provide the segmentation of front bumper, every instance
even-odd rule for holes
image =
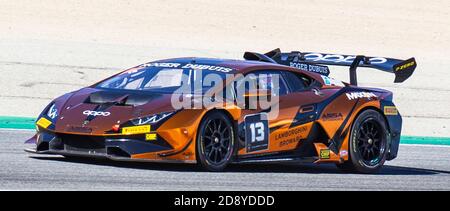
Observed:
[[[69,156],[80,157],[103,158],[119,161],[163,162],[170,163],[196,163],[195,159],[174,159],[166,155],[169,154],[175,150],[166,142],[159,137],[155,140],[151,141],[145,141],[145,135],[109,136],[101,136],[79,135],[60,133],[56,133],[49,131],[40,131],[26,143],[35,143],[37,147],[25,149],[26,152],[37,154],[47,154]],[[142,154],[149,155],[143,157]]]

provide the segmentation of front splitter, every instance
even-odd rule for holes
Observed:
[[[23,150],[29,153],[45,155],[45,154],[50,155],[55,155],[70,156],[79,157],[100,158],[105,158],[111,160],[117,161],[136,162],[141,162],[162,163],[182,163],[195,164],[198,163],[194,160],[177,160],[167,159],[163,160],[147,159],[134,158],[124,157],[114,156],[105,154],[93,153],[88,153],[75,151],[61,150],[48,150],[38,151],[35,149],[31,148],[27,148]]]

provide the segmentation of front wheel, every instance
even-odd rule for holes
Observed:
[[[196,146],[197,144],[197,151],[198,159],[203,167],[210,171],[221,171],[229,164],[234,153],[235,139],[235,135],[232,122],[224,113],[218,111],[214,111],[208,114],[207,115],[200,124],[198,132]]]
[[[386,122],[382,114],[372,109],[368,109],[360,113],[352,125],[349,143],[349,160],[342,164],[338,164],[337,166],[342,169],[348,171],[362,173],[375,173],[381,168],[386,160],[388,149],[388,135],[389,135]]]

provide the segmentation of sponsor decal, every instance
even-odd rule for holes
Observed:
[[[301,139],[299,138],[289,138],[289,139],[281,141],[279,144],[279,147],[283,147],[291,144],[299,142]]]
[[[369,99],[373,97],[374,98],[375,98],[378,96],[371,92],[352,92],[350,93],[346,93],[347,98],[350,100],[354,100],[360,98],[365,98]]]
[[[415,65],[415,61],[411,61],[411,62],[404,64],[395,68],[396,73],[398,71],[399,71],[403,70],[414,65]]]
[[[398,111],[396,107],[394,106],[385,106],[384,109],[384,114],[387,115],[398,115]]]
[[[340,152],[340,156],[343,157],[344,157],[348,155],[348,151],[344,150],[341,150]]]
[[[315,88],[313,88],[312,91],[313,91],[315,95],[319,96],[323,96],[324,95],[319,89]]]
[[[346,63],[351,64],[356,57],[356,56],[347,55],[331,54],[313,53],[309,53],[304,55],[305,60],[316,61],[330,62],[341,63]],[[372,64],[382,64],[387,62],[387,59],[382,57],[373,57],[368,60]]]
[[[216,71],[223,72],[228,73],[226,72],[230,72],[234,69],[225,67],[212,65],[198,64],[194,64],[188,63],[190,64],[185,64],[182,68],[188,69],[205,70]]]
[[[96,111],[89,110],[85,110],[84,112],[83,110],[83,114],[89,116],[108,116],[112,113],[108,112]]]
[[[278,140],[279,139],[287,138],[293,136],[297,136],[295,135],[301,134],[307,131],[307,127],[305,126],[301,126],[303,127],[300,127],[286,131],[276,135],[276,139]]]
[[[184,152],[183,155],[185,158],[186,159],[187,159],[191,158],[194,154],[193,153],[189,151],[190,152]]]
[[[53,104],[49,109],[47,113],[47,116],[51,118],[51,119],[55,119],[57,116],[57,110],[55,104]]]
[[[320,159],[330,159],[330,150],[328,149],[321,149],[320,152]]]
[[[164,119],[174,113],[175,112],[166,112],[168,113],[164,113],[156,114],[151,116],[143,117],[133,120],[132,119],[133,124],[137,125],[150,124],[154,124],[158,122],[163,119]]]
[[[157,138],[157,134],[151,133],[153,134],[146,134],[145,136],[145,140],[150,141],[156,140]]]
[[[36,123],[37,125],[43,128],[46,128],[52,124],[52,122],[43,117],[41,117]]]
[[[323,114],[322,117],[323,121],[332,121],[343,120],[343,116],[342,113],[325,113],[327,114]]]
[[[327,66],[315,65],[308,64],[304,63],[295,62],[291,62],[290,61],[289,66],[302,70],[317,73],[324,75],[329,75],[329,70]]]
[[[178,63],[164,63],[154,62],[152,63],[147,63],[142,65],[142,67],[161,67],[172,68],[176,68],[180,66],[182,64]]]
[[[122,134],[128,135],[132,134],[136,134],[149,133],[151,129],[151,126],[149,125],[144,125],[140,126],[134,126],[126,127],[122,128]]]
[[[342,83],[343,82],[330,77],[324,76],[321,75],[321,76],[323,80],[325,85],[332,86],[344,86],[344,84]]]
[[[322,75],[323,82],[324,80],[325,85],[331,85],[331,82],[329,77],[323,76]]]
[[[281,140],[279,143],[279,147],[282,147],[296,143],[303,139],[307,130],[307,126],[302,126],[295,128],[281,133],[276,135],[275,138],[275,140]]]
[[[147,63],[140,66],[143,67],[153,67],[172,68],[192,69],[201,70],[207,70],[214,71],[225,72],[225,73],[233,71],[233,69],[231,68],[220,66],[213,65],[199,64],[194,64],[190,63],[186,64],[176,63],[168,63],[154,62],[150,62],[152,63]]]

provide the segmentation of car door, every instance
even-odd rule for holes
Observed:
[[[242,143],[245,147],[240,150],[238,154],[256,154],[286,151],[296,149],[300,141],[305,140],[311,129],[316,116],[317,103],[325,99],[319,90],[321,85],[308,76],[299,73],[281,70],[273,70],[269,71],[259,71],[254,73],[258,79],[265,74],[270,74],[273,81],[275,75],[279,77],[278,88],[278,102],[273,102],[271,109],[264,109],[260,108],[254,109],[244,109],[242,117],[244,134]],[[276,89],[276,87],[272,87],[275,83],[267,83],[265,87],[255,87],[255,89]],[[268,115],[271,113],[276,113],[276,115]]]
[[[240,95],[239,93],[261,93],[268,92],[268,96],[259,96],[253,100],[246,99],[245,105],[246,103],[245,109],[242,110],[241,121],[241,131],[240,138],[242,147],[238,154],[258,154],[272,151],[271,139],[270,135],[271,133],[270,129],[273,123],[278,117],[279,113],[283,113],[285,108],[279,101],[284,101],[289,92],[286,82],[283,77],[281,71],[275,70],[260,70],[246,75],[244,79],[248,82],[253,82],[243,86],[243,82],[238,82],[236,95]],[[242,92],[239,92],[239,90],[246,90]]]
[[[287,71],[281,71],[284,79],[288,87],[289,93],[285,96],[280,98],[280,114],[278,118],[270,122],[270,139],[272,151],[287,151],[297,149],[300,143],[307,138],[312,128],[314,122],[317,117],[318,103],[326,99],[326,94],[320,92],[321,84],[310,77],[299,72]]]

